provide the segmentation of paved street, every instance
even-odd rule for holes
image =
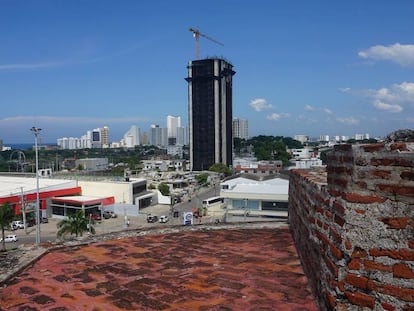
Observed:
[[[187,209],[184,207],[180,207],[180,205],[176,205],[176,210],[180,211],[180,217],[176,218],[170,216],[170,206],[164,205],[155,205],[142,210],[138,217],[136,216],[128,216],[129,224],[128,228],[126,225],[124,216],[119,214],[117,218],[104,219],[94,224],[96,235],[120,231],[128,229],[142,228],[158,226],[170,226],[183,225],[182,210]],[[27,230],[21,229],[12,232],[6,231],[5,234],[16,234],[18,238],[18,243],[6,243],[6,248],[10,249],[23,244],[31,244],[35,243],[36,235],[36,226],[27,228]],[[42,224],[40,230],[41,242],[55,242],[57,238],[57,224],[60,220],[58,219],[50,218],[48,223]],[[157,215],[158,217],[162,215],[168,215],[170,220],[166,223],[147,223],[146,219],[148,214]],[[205,217],[203,224],[207,221],[211,221],[210,217]]]
[[[171,210],[171,206],[167,205],[155,205],[147,207],[141,210],[139,216],[128,216],[129,225],[127,228],[124,214],[120,215],[116,218],[107,219],[97,222],[93,225],[97,235],[113,232],[117,232],[130,229],[157,227],[162,227],[179,226],[184,225],[183,213],[192,211],[193,208],[201,207],[201,203],[203,199],[217,195],[219,191],[216,185],[216,189],[212,188],[203,188],[191,197],[191,202],[186,198],[180,203],[174,205],[173,209],[178,212],[179,217],[173,217]],[[11,232],[7,232],[4,234],[16,234],[19,240],[17,243],[6,243],[6,248],[9,249],[15,248],[23,244],[27,245],[35,243],[36,235],[36,226],[27,228],[27,230],[21,229]],[[57,238],[57,223],[61,220],[50,218],[48,223],[42,223],[40,232],[41,238],[41,242],[55,242]],[[214,224],[218,218],[223,222],[224,215],[214,215],[206,216],[197,219],[193,218],[193,224],[197,225]],[[269,221],[269,218],[234,216],[228,215],[227,222],[236,222]],[[170,217],[168,223],[147,223],[147,214],[155,215],[159,218],[162,214]]]

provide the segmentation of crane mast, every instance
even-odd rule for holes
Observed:
[[[200,36],[201,36],[219,45],[224,46],[222,43],[202,33],[197,29],[193,28],[189,28],[189,31],[193,33],[193,37],[195,38],[196,48],[196,58],[198,61],[199,57],[199,40]]]

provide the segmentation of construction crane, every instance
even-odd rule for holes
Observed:
[[[199,57],[199,37],[201,36],[219,45],[224,46],[224,44],[202,33],[197,29],[193,28],[189,28],[189,32],[190,30],[193,34],[194,39],[195,37],[196,47],[196,58],[198,61]]]

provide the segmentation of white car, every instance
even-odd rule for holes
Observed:
[[[11,223],[11,227],[14,228],[20,229],[24,229],[24,223],[21,221],[14,221]]]
[[[159,221],[161,223],[167,223],[169,221],[169,217],[165,215],[161,215],[163,216],[160,216]]]
[[[5,242],[17,242],[18,240],[17,236],[15,235],[6,235],[5,238]],[[2,240],[4,239],[0,238],[0,242],[4,241]]]

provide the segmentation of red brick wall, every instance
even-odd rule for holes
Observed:
[[[315,170],[293,170],[290,177],[289,200],[289,219],[293,236],[306,273],[323,310],[357,310],[365,308],[369,310],[414,310],[414,143],[392,143],[387,144],[353,145],[337,145],[327,157],[327,168]]]

